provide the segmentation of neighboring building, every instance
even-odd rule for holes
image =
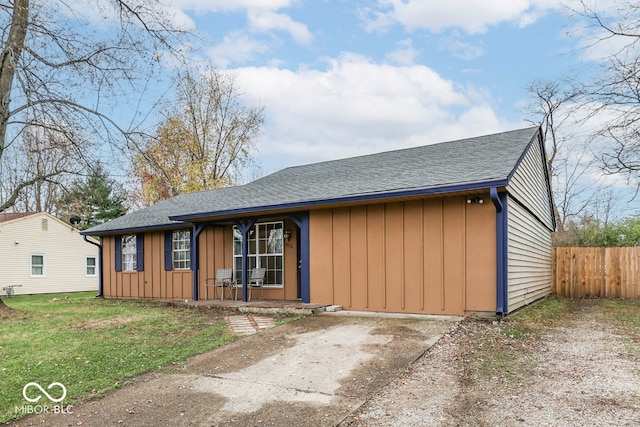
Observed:
[[[16,295],[86,291],[99,291],[99,249],[97,240],[90,238],[95,244],[88,243],[76,229],[47,213],[18,213],[0,214],[0,297],[7,294],[1,289],[12,285]]]
[[[205,279],[214,277],[217,268],[233,268],[240,283],[254,266],[267,267],[265,298],[341,305],[348,310],[357,310],[458,315],[473,312],[506,313],[551,293],[551,233],[555,228],[542,137],[539,128],[529,128],[487,136],[288,168],[242,186],[182,195],[89,229],[83,233],[103,237],[104,297],[204,299],[206,295]]]

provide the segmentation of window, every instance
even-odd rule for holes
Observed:
[[[258,223],[249,231],[248,248],[248,267],[249,271],[254,268],[266,268],[265,287],[283,287],[283,222],[270,222],[268,223]],[[240,281],[242,278],[242,235],[240,231],[234,227],[234,263],[235,275]]]
[[[137,242],[136,235],[124,235],[121,240],[122,256],[122,271],[137,271]]]
[[[96,257],[91,256],[87,256],[86,259],[86,276],[89,277],[96,277],[97,275],[97,264]]]
[[[31,277],[45,277],[45,255],[39,254],[31,254]]]
[[[120,272],[124,271],[128,272],[135,271],[144,271],[144,234],[135,234],[133,235],[116,235],[114,240],[115,258],[115,271]]]
[[[191,238],[191,234],[189,230],[173,231],[172,234],[172,261],[174,269],[190,269],[191,243],[190,245]]]

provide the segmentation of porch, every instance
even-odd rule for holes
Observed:
[[[324,310],[327,304],[319,304],[305,303],[298,300],[294,301],[288,300],[253,300],[249,302],[245,302],[241,300],[229,300],[211,299],[209,300],[201,300],[195,301],[191,300],[185,301],[171,301],[171,303],[180,306],[184,306],[201,309],[215,308],[243,312],[261,313],[272,312],[283,312],[305,314],[315,314]]]

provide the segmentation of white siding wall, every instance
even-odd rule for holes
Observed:
[[[547,186],[544,165],[541,150],[541,145],[536,141],[532,145],[517,169],[507,187],[508,192],[516,198],[535,214],[549,229],[553,228],[552,214],[550,206],[550,196],[547,190]]]
[[[551,235],[548,229],[509,196],[508,203],[508,310],[510,312],[542,297],[551,293],[552,268],[551,253]]]
[[[84,241],[82,236],[75,230],[48,214],[40,213],[0,223],[0,295],[5,295],[1,288],[7,285],[23,285],[15,288],[15,295],[28,294],[84,291],[98,290],[98,277],[87,277],[85,265],[87,256],[98,257],[98,247]],[[31,277],[30,259],[32,254],[43,254],[45,258],[45,277]],[[41,223],[46,219],[46,227]]]
[[[551,231],[553,227],[553,216],[550,204],[550,196],[546,178],[544,159],[542,155],[542,146],[536,139],[531,146],[506,187],[509,194],[508,203],[508,247],[507,251],[508,261],[508,311],[510,312],[544,296],[551,293]]]

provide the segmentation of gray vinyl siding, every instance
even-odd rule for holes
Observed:
[[[513,175],[507,187],[508,192],[531,210],[540,221],[550,230],[554,229],[550,200],[550,196],[546,179],[541,144],[535,141],[530,147],[524,158]]]
[[[551,235],[548,229],[529,212],[517,203],[513,198],[509,196],[508,203],[508,310],[510,312],[542,297],[551,293],[552,268],[551,259]]]

